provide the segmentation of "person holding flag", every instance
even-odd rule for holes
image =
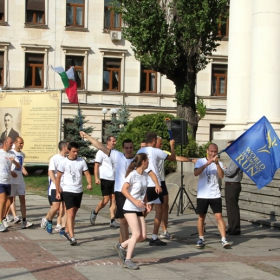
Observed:
[[[224,178],[223,164],[218,159],[218,146],[212,142],[207,149],[207,157],[205,158],[198,159],[195,165],[194,170],[194,175],[199,177],[198,181],[197,200],[197,212],[199,216],[197,224],[198,229],[199,239],[196,246],[198,248],[202,248],[205,246],[204,241],[204,231],[205,219],[209,205],[214,213],[222,239],[221,240],[223,248],[227,248],[230,247],[230,243],[227,242],[226,237],[226,228],[225,223],[222,216],[222,203],[221,194],[219,186],[218,180]]]

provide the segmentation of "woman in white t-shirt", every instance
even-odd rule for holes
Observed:
[[[129,166],[126,175],[125,182],[122,188],[122,192],[126,199],[125,203],[123,207],[123,212],[126,219],[131,230],[132,234],[130,238],[122,243],[115,244],[115,248],[119,254],[119,257],[124,260],[123,267],[131,269],[137,269],[139,268],[136,264],[131,261],[132,254],[135,247],[136,243],[146,239],[146,226],[143,213],[147,208],[148,213],[151,209],[151,205],[147,203],[146,192],[148,180],[148,174],[143,170],[147,169],[149,163],[147,155],[144,153],[138,153],[135,157]],[[127,252],[125,251],[127,248]]]

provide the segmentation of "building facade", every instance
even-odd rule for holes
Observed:
[[[102,130],[105,121],[110,119],[110,115],[101,113],[103,108],[111,109],[116,108],[125,102],[131,111],[131,119],[139,115],[160,112],[164,112],[176,115],[175,90],[173,83],[164,76],[149,69],[145,69],[140,62],[135,59],[129,42],[124,39],[121,32],[122,19],[120,14],[115,13],[110,5],[111,0],[66,0],[62,1],[40,0],[0,0],[0,87],[4,90],[36,90],[40,91],[47,90],[61,89],[62,85],[59,75],[52,71],[48,66],[63,66],[66,70],[70,67],[74,67],[76,80],[78,85],[79,102],[89,125],[94,127],[93,137],[101,138]],[[228,24],[221,27],[221,34],[223,38],[221,45],[213,56],[211,63],[197,75],[197,96],[204,99],[207,110],[206,117],[200,122],[197,134],[197,139],[200,144],[207,142],[213,138],[213,132],[222,129],[226,116],[228,29]],[[62,104],[62,123],[76,114],[76,105],[68,103],[67,97],[63,93]]]

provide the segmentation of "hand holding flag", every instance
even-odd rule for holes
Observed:
[[[171,141],[173,138],[171,127],[171,122],[170,118],[165,118],[165,120],[164,120],[167,127],[170,139]]]

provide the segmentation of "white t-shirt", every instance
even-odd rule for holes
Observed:
[[[158,162],[159,175],[161,180],[161,181],[165,181],[165,175],[164,164],[165,160],[160,159]],[[167,155],[171,155],[171,153],[167,151],[164,150],[164,151]]]
[[[83,172],[87,171],[88,169],[86,162],[81,158],[79,157],[75,160],[71,160],[67,157],[60,161],[60,162],[57,168],[58,172],[64,173],[64,175],[61,181],[61,186],[64,192],[80,193],[83,192],[82,183],[82,178]]]
[[[13,149],[12,148],[11,153],[14,153],[18,160],[20,164],[21,168],[16,168],[16,167],[13,163],[11,169],[11,170],[15,172],[17,175],[17,177],[15,178],[11,176],[10,182],[12,183],[10,184],[18,184],[25,185],[25,184],[22,172],[22,167],[24,162],[25,156],[26,155],[22,152],[18,152]]]
[[[126,171],[130,163],[133,161],[134,157],[129,159],[126,158],[124,154],[116,150],[111,150],[109,157],[111,158],[115,166],[115,184],[114,191],[121,192],[122,188],[123,185],[125,181],[125,177]]]
[[[49,166],[48,170],[53,171],[54,171],[54,175],[56,179],[57,176],[57,169],[60,162],[65,159],[65,157],[59,154],[56,154],[50,159]],[[52,181],[50,177],[49,176],[49,181],[50,185],[49,190],[49,195],[51,195],[51,190],[54,189],[55,191],[56,187],[55,182]],[[62,180],[64,175],[62,175],[61,182]]]
[[[114,163],[110,157],[106,155],[103,151],[100,150],[96,153],[95,162],[100,164],[99,169],[99,175],[100,179],[104,179],[114,181],[115,179],[115,168]]]
[[[164,160],[169,156],[165,152],[160,149],[152,147],[148,146],[150,147],[144,147],[139,150],[138,150],[137,154],[142,153],[146,153],[148,157],[149,161],[149,165],[147,169],[145,170],[147,173],[151,171],[151,170],[156,174],[159,184],[160,185],[161,185],[161,181],[160,174],[158,166],[159,160]],[[148,187],[155,187],[155,184],[149,175],[148,180]]]
[[[211,164],[207,166],[199,176],[198,183],[197,198],[208,198],[208,199],[221,197],[221,194],[218,181],[219,177],[218,178],[217,168],[215,163],[211,163]],[[198,159],[195,165],[194,169],[200,168],[201,167],[207,163],[207,159],[205,158],[200,158],[202,159]],[[223,170],[223,163],[219,161],[219,165]]]
[[[10,152],[7,152],[2,149],[0,149],[0,184],[10,184],[11,172],[12,163],[10,159],[9,158],[13,157],[18,163],[18,160],[14,154]]]
[[[136,170],[134,170],[125,178],[125,182],[129,183],[130,187],[128,189],[129,192],[132,197],[138,200],[140,200],[144,201],[145,194],[146,194],[148,179],[148,174],[144,171],[143,175],[139,174]],[[123,207],[124,210],[141,212],[145,210],[145,206],[143,203],[143,207],[139,208],[134,205],[129,199],[126,199],[125,203]]]

